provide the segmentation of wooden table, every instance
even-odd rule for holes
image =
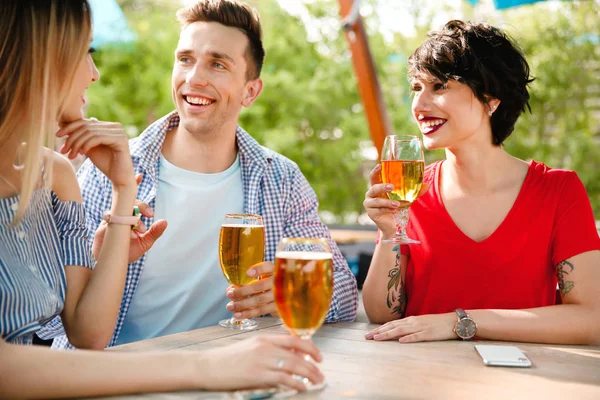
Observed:
[[[377,234],[377,230],[357,230],[335,229],[330,229],[330,234],[332,238],[336,243],[341,244],[348,244],[360,242],[369,242],[374,243],[376,239]]]
[[[519,348],[529,357],[534,365],[530,368],[485,367],[474,347],[475,342],[450,341],[408,344],[401,344],[395,341],[383,342],[366,341],[363,334],[376,325],[356,323],[325,324],[315,336],[314,341],[323,353],[324,359],[321,367],[328,384],[322,391],[302,394],[292,397],[299,399],[458,399],[462,400],[485,399],[567,399],[600,399],[600,347],[547,345],[518,343]],[[112,351],[127,351],[193,349],[201,350],[229,344],[259,334],[279,334],[287,332],[277,318],[259,318],[259,330],[247,332],[233,331],[216,326],[116,347]],[[233,393],[195,392],[168,393],[121,397],[123,399],[151,398],[156,399],[234,399]],[[479,342],[486,344],[511,344],[515,343]]]

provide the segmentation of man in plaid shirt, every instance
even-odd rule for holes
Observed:
[[[259,18],[249,6],[235,1],[201,1],[177,12],[182,29],[176,52],[172,78],[172,92],[176,110],[152,124],[138,138],[131,140],[130,147],[136,174],[143,174],[137,198],[149,206],[142,219],[146,228],[162,230],[165,218],[169,225],[161,239],[156,242],[151,250],[129,265],[120,313],[110,346],[213,325],[233,312],[236,318],[248,318],[276,312],[272,289],[273,262],[278,241],[284,237],[322,237],[330,239],[334,265],[334,291],[326,322],[355,320],[358,305],[356,281],[327,228],[318,217],[318,202],[314,192],[296,164],[283,156],[261,146],[237,124],[242,107],[250,107],[262,90],[260,74],[264,58]],[[261,214],[265,227],[265,262],[250,270],[255,274],[269,277],[250,285],[229,290],[220,269],[218,255],[219,230],[225,213]],[[101,223],[103,211],[111,209],[111,182],[88,160],[78,172],[90,233],[95,231]],[[60,331],[60,321],[53,321],[40,336],[51,337]],[[64,335],[54,340],[53,348],[70,347]],[[132,239],[132,248],[144,249]]]

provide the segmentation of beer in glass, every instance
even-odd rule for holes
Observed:
[[[395,237],[381,241],[385,243],[406,244],[419,244],[419,241],[408,237],[405,230],[409,219],[409,207],[418,197],[423,183],[424,171],[424,156],[420,139],[415,136],[388,135],[385,139],[381,155],[381,178],[383,183],[389,183],[394,185],[394,189],[387,193],[388,199],[398,201],[402,204],[393,214],[397,229]]]
[[[328,240],[319,238],[283,238],[280,242],[276,254],[273,291],[277,310],[284,324],[291,334],[309,341],[313,335],[321,326],[329,309],[333,291],[333,259]],[[296,377],[304,382],[308,389],[317,389],[325,385],[312,385],[306,378]],[[307,360],[311,360],[309,356],[305,356]]]
[[[262,217],[258,215],[240,214],[227,214],[221,227],[219,241],[219,254],[221,270],[229,283],[235,286],[241,286],[249,284],[256,280],[247,275],[248,270],[254,265],[263,261],[265,244],[264,235],[264,228]],[[228,328],[245,330],[254,328],[258,325],[255,320],[251,319],[238,320],[233,317],[229,319],[220,321],[220,325]]]

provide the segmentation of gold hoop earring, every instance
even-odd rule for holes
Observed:
[[[27,149],[27,142],[23,141],[19,146],[17,150],[15,159],[13,163],[13,168],[16,170],[23,170],[25,165],[25,153]]]

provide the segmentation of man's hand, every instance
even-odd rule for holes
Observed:
[[[277,316],[273,293],[272,289],[273,285],[273,278],[274,264],[271,262],[264,262],[255,265],[248,270],[248,276],[253,277],[259,277],[258,280],[247,285],[238,287],[230,286],[226,291],[227,297],[232,300],[226,307],[228,311],[234,312],[234,317],[238,319],[251,318],[267,314]]]

